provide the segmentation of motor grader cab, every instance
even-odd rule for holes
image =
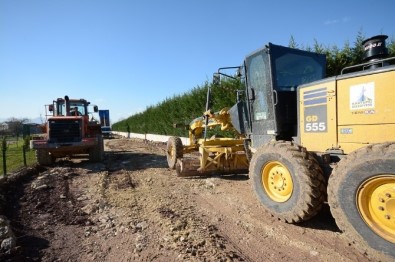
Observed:
[[[245,101],[241,101],[232,109],[233,123],[241,134],[246,134],[251,141],[253,148],[257,148],[273,139],[280,140],[290,140],[297,135],[297,86],[324,78],[325,74],[326,59],[324,55],[283,47],[269,43],[266,47],[255,52],[247,57],[244,62],[244,66],[240,69],[247,69],[242,74],[246,83],[245,97]]]
[[[104,150],[103,141],[100,124],[94,119],[89,111],[91,107],[89,102],[84,99],[71,99],[67,96],[64,98],[59,98],[49,105],[45,106],[47,119],[44,130],[44,135],[33,137],[31,141],[31,148],[36,150],[36,155],[38,163],[42,165],[50,165],[58,158],[80,154],[89,154],[90,161],[102,161]],[[98,112],[97,106],[93,106],[93,111]]]
[[[366,252],[371,258],[384,261],[395,258],[395,114],[395,90],[393,84],[395,80],[395,58],[388,58],[385,43],[386,36],[380,35],[368,39],[363,42],[365,54],[363,63],[343,69],[341,75],[325,78],[325,56],[318,54],[270,44],[246,57],[243,64],[238,69],[245,86],[244,95],[228,112],[232,125],[244,139],[244,150],[249,160],[249,174],[257,197],[267,211],[272,215],[285,222],[296,223],[308,220],[317,214],[326,201],[338,226],[345,234],[362,252]],[[222,76],[230,76],[221,69],[214,76],[214,82]]]

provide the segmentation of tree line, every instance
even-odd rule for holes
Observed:
[[[236,100],[236,91],[241,89],[241,82],[233,79],[224,82],[220,85],[214,85],[206,81],[203,85],[195,87],[190,91],[181,95],[176,95],[161,102],[154,106],[149,106],[145,111],[136,114],[128,118],[113,124],[111,128],[115,131],[121,131],[126,132],[129,126],[130,132],[143,134],[145,133],[180,136],[188,136],[188,131],[184,128],[175,128],[174,125],[182,126],[186,126],[194,119],[203,115],[206,105],[207,88],[211,88],[213,110],[217,111],[225,107],[232,106]]]
[[[28,123],[29,120],[26,118],[21,118],[11,117],[6,121],[2,123],[0,123],[0,136],[2,137],[9,136],[13,136],[17,138],[17,140],[22,133],[24,124]]]
[[[145,134],[145,133],[165,135],[182,136],[188,136],[188,131],[184,128],[174,128],[174,124],[188,125],[194,119],[202,115],[205,109],[207,89],[210,87],[212,92],[212,110],[217,111],[223,108],[232,106],[236,101],[236,91],[243,89],[242,82],[231,78],[221,81],[221,85],[215,85],[206,81],[206,82],[193,88],[189,92],[166,99],[156,105],[148,106],[143,112],[133,115],[128,118],[113,124],[113,131],[119,131]],[[289,42],[289,47],[310,51],[326,55],[327,62],[326,75],[328,77],[339,75],[342,69],[348,66],[362,63],[364,52],[362,42],[367,38],[359,31],[353,44],[346,42],[342,48],[335,46],[327,46],[314,41],[313,46],[302,46],[298,45],[292,36]],[[394,38],[387,40],[387,48],[390,56],[395,56],[395,42]]]

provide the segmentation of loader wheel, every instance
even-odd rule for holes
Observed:
[[[54,161],[53,157],[51,156],[47,150],[36,150],[36,153],[35,151],[37,161],[40,165],[47,166],[52,165]]]
[[[167,146],[167,152],[166,157],[167,155],[167,160],[169,168],[174,169],[176,168],[177,159],[182,158],[183,156],[183,149],[182,140],[178,137],[171,137],[168,139]]]
[[[355,241],[359,249],[363,252],[368,254],[372,259],[379,260],[388,260],[382,257],[383,253],[395,259],[395,147],[395,143],[385,143],[373,145],[357,150],[341,160],[330,177],[328,188],[328,200],[332,214],[335,219],[338,226],[351,241]]]
[[[303,148],[290,142],[272,142],[260,148],[253,156],[251,161],[250,174],[253,180],[253,187],[258,198],[266,210],[279,219],[288,223],[298,223],[309,219],[318,213],[324,202],[326,195],[325,181],[321,169],[314,157]]]
[[[98,135],[97,137],[98,141],[97,140],[97,145],[90,149],[89,154],[89,160],[92,162],[99,162],[103,160],[104,156],[104,144],[102,135]]]

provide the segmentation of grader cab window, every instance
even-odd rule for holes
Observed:
[[[265,61],[264,54],[258,53],[255,55],[250,57],[247,61],[248,70],[247,73],[248,85],[252,90],[249,92],[254,92],[255,96],[254,99],[256,102],[253,108],[253,116],[254,120],[264,120],[268,118],[270,113],[268,99],[271,91],[268,84],[269,79],[267,61]]]
[[[324,78],[324,65],[321,60],[316,58],[313,56],[308,56],[304,54],[287,53],[274,58],[274,88],[278,91],[296,91],[296,87],[302,84],[309,83]]]

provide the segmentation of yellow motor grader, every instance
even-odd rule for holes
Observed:
[[[248,169],[255,193],[265,209],[273,216],[288,223],[298,223],[307,220],[316,215],[324,204],[328,203],[332,214],[338,226],[352,242],[357,243],[357,247],[375,260],[395,260],[395,66],[395,57],[389,58],[384,35],[379,35],[363,41],[364,60],[362,64],[344,68],[339,76],[325,78],[326,60],[325,55],[269,44],[247,56],[238,70],[245,85],[244,96],[229,110],[212,116],[206,112],[204,122],[190,128],[190,145],[183,148],[178,138],[170,138],[168,145],[168,156],[170,167],[180,168],[179,174],[183,174],[183,152],[199,151],[200,162],[193,167],[199,172],[212,171],[213,164],[208,168],[206,163],[221,163],[214,158],[223,150],[225,160],[241,156],[244,170]],[[207,128],[210,117],[227,126],[229,120],[241,138],[230,140],[205,139],[194,141],[193,132],[202,132],[202,127]],[[240,169],[234,164],[239,161],[221,161],[228,164],[227,174]],[[217,82],[224,73],[219,69],[213,79]],[[227,115],[226,121],[216,120],[222,115]],[[216,173],[221,173],[222,165],[217,165]],[[218,149],[212,153],[206,147]],[[250,159],[248,166],[244,162]]]

